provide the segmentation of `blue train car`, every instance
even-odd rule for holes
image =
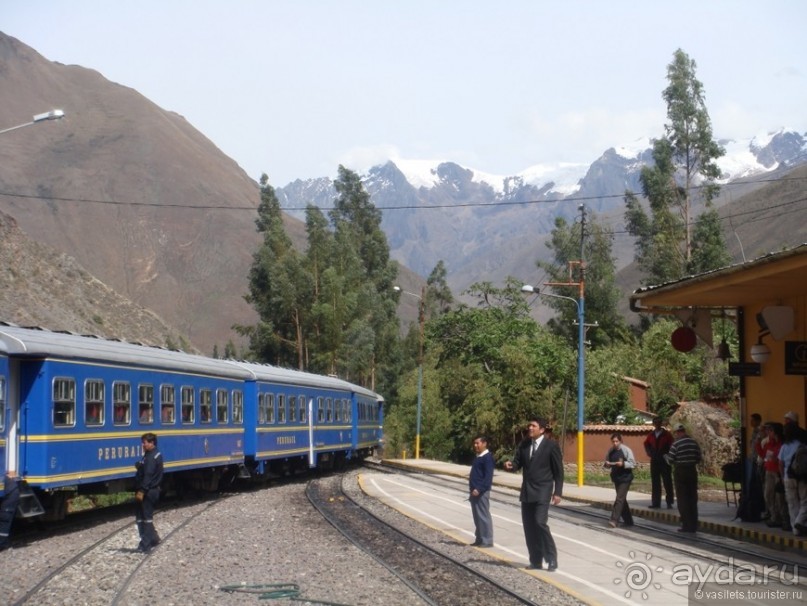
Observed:
[[[0,337],[11,358],[12,383],[19,385],[8,401],[7,462],[43,497],[52,517],[61,517],[71,492],[115,492],[131,488],[135,463],[142,455],[140,437],[145,432],[156,433],[168,473],[169,482],[177,478],[194,487],[214,487],[228,467],[243,464],[244,426],[244,382],[249,373],[233,363],[161,349],[83,336],[2,326]]]
[[[365,400],[378,406],[382,399],[377,394],[336,378],[258,364],[239,363],[253,375],[248,389],[250,405],[246,408],[247,424],[255,430],[247,434],[245,451],[248,468],[256,475],[280,474],[313,467],[336,468],[356,456],[365,456],[380,443],[367,436],[364,444],[358,447],[356,393],[360,392]]]

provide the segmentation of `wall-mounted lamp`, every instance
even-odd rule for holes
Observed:
[[[770,357],[771,351],[769,347],[762,342],[762,335],[760,335],[756,344],[751,347],[750,353],[751,359],[755,362],[762,364],[766,363]]]

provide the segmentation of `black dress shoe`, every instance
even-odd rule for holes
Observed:
[[[548,560],[547,563],[547,570],[549,571],[553,571],[557,569],[558,565],[556,560]]]
[[[668,503],[667,506],[668,509],[672,509],[673,507],[673,503]]]
[[[660,507],[660,505],[654,505],[652,504],[648,506],[648,508],[653,509],[661,508]]]
[[[532,564],[532,563],[526,568],[529,570],[539,570],[543,569],[542,564]]]
[[[469,545],[472,546],[477,547],[482,545],[482,542],[480,541],[475,541]]]

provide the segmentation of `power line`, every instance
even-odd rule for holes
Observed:
[[[199,210],[245,211],[257,212],[257,205],[202,205],[156,202],[121,201],[117,200],[37,195],[0,191],[0,196],[40,201],[72,202],[121,206]],[[433,205],[398,205],[377,207],[379,211],[398,210],[417,210],[446,209],[476,207],[480,208],[543,204],[580,204],[587,201],[624,198],[625,192],[618,194],[606,194],[594,196],[572,196],[555,200],[536,200],[502,201],[483,203],[441,204]],[[720,187],[731,187],[759,183],[769,183],[807,180],[807,177],[784,177],[780,178],[762,178],[735,183],[724,184]],[[795,200],[731,215],[735,218],[750,214],[761,213],[799,203],[804,202],[807,198],[802,198]],[[285,213],[304,211],[306,208],[289,207],[280,209]],[[616,236],[630,233],[626,230],[616,230],[611,233]],[[744,222],[743,225],[767,218],[763,216]],[[317,207],[323,212],[333,210],[335,207]],[[722,217],[720,221],[728,221],[729,217]],[[703,185],[692,189],[701,189]],[[798,209],[789,212],[797,212]]]

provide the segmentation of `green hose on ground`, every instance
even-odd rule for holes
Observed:
[[[268,584],[260,584],[250,585],[242,584],[222,586],[218,589],[230,593],[248,593],[258,595],[258,599],[279,599],[288,598],[294,601],[306,602],[312,604],[320,604],[326,606],[349,606],[344,604],[317,600],[301,597],[299,586],[294,583],[270,583]]]

